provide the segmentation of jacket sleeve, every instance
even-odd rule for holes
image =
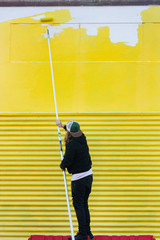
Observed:
[[[60,165],[60,168],[64,170],[64,169],[69,167],[73,164],[75,155],[75,148],[73,143],[71,142],[69,142],[66,146],[66,150],[64,156],[64,157]]]

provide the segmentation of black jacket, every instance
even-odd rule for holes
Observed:
[[[81,135],[83,136],[77,137],[72,137],[69,142],[66,146],[66,150],[65,153],[64,158],[60,165],[61,169],[63,169],[67,168],[68,172],[73,174],[78,173],[84,172],[89,170],[90,169],[92,164],[91,159],[89,152],[89,149],[87,143],[86,138],[84,134]]]

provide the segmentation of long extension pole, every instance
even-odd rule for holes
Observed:
[[[56,114],[56,119],[58,119],[58,114],[56,98],[55,86],[54,81],[53,68],[51,52],[50,41],[49,29],[47,28],[48,45],[49,50],[50,62],[51,74],[52,78],[52,82],[54,97],[55,106]],[[64,182],[65,186],[66,197],[68,210],[70,225],[72,240],[74,240],[74,235],[72,219],[71,213],[69,200],[68,193],[68,189],[67,184],[65,171],[63,171]],[[62,147],[61,136],[60,129],[58,126],[58,133],[60,148],[61,160],[63,160],[63,154]]]

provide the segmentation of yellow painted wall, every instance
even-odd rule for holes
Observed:
[[[66,123],[70,118],[78,121],[87,137],[93,162],[94,180],[93,189],[89,204],[91,213],[92,230],[95,235],[130,235],[153,234],[156,239],[160,239],[160,208],[159,204],[160,180],[160,154],[159,150],[160,142],[160,114],[151,112],[160,110],[159,101],[160,77],[160,38],[159,30],[160,14],[160,7],[152,6],[141,12],[142,23],[126,21],[122,23],[113,21],[116,27],[127,24],[132,28],[133,24],[137,24],[138,42],[132,46],[121,42],[113,43],[110,38],[110,28],[102,25],[98,30],[98,34],[92,36],[87,33],[87,25],[78,22],[74,24],[69,22],[72,18],[69,9],[61,9],[45,13],[46,17],[51,15],[56,23],[54,27],[62,25],[63,31],[54,35],[51,42],[58,108],[62,122]],[[44,35],[46,31],[46,26],[42,26],[39,21],[29,17],[24,17],[0,22],[0,113],[0,142],[0,239],[5,240],[24,240],[33,234],[58,235],[66,235],[70,232],[62,174],[59,168],[60,158],[57,131],[54,121],[55,115],[46,112],[54,112],[54,106],[47,40]],[[74,230],[77,231],[77,223],[75,214],[72,207]],[[148,113],[121,113],[128,112],[150,112]],[[70,193],[70,178],[67,174]],[[87,23],[92,27],[94,23]],[[11,9],[16,12],[16,7]]]
[[[130,46],[123,43],[112,43],[109,37],[109,27],[99,27],[97,36],[89,36],[83,24],[82,28],[79,22],[79,29],[74,29],[74,24],[68,23],[72,18],[69,9],[56,10],[52,12],[47,12],[43,15],[54,17],[55,27],[63,23],[69,25],[61,33],[55,34],[51,41],[52,54],[56,88],[58,108],[59,112],[127,112],[160,111],[160,93],[159,95],[160,82],[159,78],[160,74],[160,33],[159,35],[160,27],[159,23],[160,10],[160,6],[152,6],[141,12],[142,23],[138,24],[138,43],[134,46]],[[54,112],[54,107],[49,60],[47,40],[44,36],[47,27],[41,25],[39,20],[35,20],[30,17],[24,17],[0,23],[0,108],[0,112]],[[132,27],[132,23],[126,23]]]

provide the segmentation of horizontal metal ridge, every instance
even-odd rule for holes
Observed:
[[[24,220],[18,221],[14,220],[14,224],[13,224],[9,221],[1,223],[1,220],[0,223],[1,225],[0,230],[3,229],[7,229],[7,227],[11,228],[15,227],[15,231],[19,225],[19,229],[22,229],[23,227],[24,232],[30,229],[29,228],[33,229],[32,230],[37,228],[41,228],[41,230],[47,230],[48,228],[52,228],[56,226],[59,227],[63,227],[63,221],[67,222],[67,218],[62,219],[56,221],[58,222],[48,219],[48,222],[37,220],[39,219],[34,219],[34,221],[27,221],[25,222]],[[143,228],[143,229],[147,231],[147,228],[150,228],[150,231],[152,228],[152,231],[157,230],[158,232],[158,228],[156,225],[146,222],[140,222],[135,223],[134,221],[132,222],[114,220],[114,222],[112,219],[112,222],[108,221],[103,222],[103,220],[100,220],[104,223],[102,225],[101,222],[97,221],[96,222],[97,227],[100,227],[117,228],[115,227],[119,228],[125,224],[125,228],[129,228],[130,227],[139,229],[139,230]],[[77,221],[73,221],[74,224]],[[139,226],[138,224],[139,223]]]
[[[97,117],[104,116],[149,116],[160,116],[160,111],[149,111],[137,112],[133,111],[135,112],[60,112],[57,114],[61,117],[65,117],[66,118],[72,116],[82,117],[95,116],[99,116]],[[0,112],[0,116],[5,117],[30,117],[35,116],[33,117],[38,117],[38,118],[43,116],[44,117],[55,117],[56,119],[56,113],[54,112]]]
[[[138,119],[139,118],[135,119],[122,119],[112,118],[114,119],[106,118],[102,118],[101,116],[101,118],[94,120],[96,119],[91,119],[87,121],[84,120],[86,119],[76,119],[80,124],[81,126],[86,127],[93,126],[98,127],[99,125],[102,126],[129,126],[151,126],[152,128],[153,122],[155,126],[159,126],[160,124],[160,117],[155,120],[152,121],[152,119],[142,119],[144,118]],[[44,118],[43,120],[24,120],[18,120],[12,119],[14,120],[8,119],[4,119],[4,121],[0,120],[0,127],[10,128],[11,127],[30,127],[35,126],[33,127],[38,127],[42,126],[47,127],[47,126],[56,128],[55,120],[54,122],[53,119],[49,121],[49,120]],[[63,121],[67,121],[66,119]]]
[[[32,227],[32,224],[30,224],[30,226],[24,228],[24,226],[23,225],[18,227],[13,226],[9,226],[10,232],[8,230],[8,226],[4,226],[0,227],[0,231],[3,231],[3,233],[0,232],[0,237],[3,236],[24,236],[24,234],[28,235],[28,239],[32,232],[32,235],[49,235],[53,234],[54,229],[56,229],[56,232],[68,232],[69,234],[65,234],[68,235],[70,234],[69,226],[69,222],[68,224],[67,221],[64,228],[63,225],[59,225],[58,223],[53,226],[47,225],[49,226],[43,226],[39,224],[36,224],[38,225]],[[97,224],[97,227],[95,231],[97,234],[97,232],[101,232],[100,236],[101,234],[102,236],[102,232],[104,232],[106,236],[106,234],[105,232],[109,233],[113,235],[113,231],[114,232],[118,234],[118,232],[123,235],[125,235],[121,233],[127,233],[125,234],[134,235],[136,232],[139,236],[141,232],[141,235],[152,235],[159,234],[159,229],[158,227],[138,226],[126,226],[124,227],[115,225],[113,226],[108,226],[107,228],[107,223],[105,224],[102,223],[100,227],[100,224]]]
[[[144,145],[135,144],[137,145],[135,146],[134,146],[126,144],[116,145],[112,145],[108,146],[108,144],[99,144],[95,147],[94,143],[93,145],[89,144],[90,148],[90,150],[103,151],[113,151],[111,150],[118,151],[155,151],[160,151],[159,145],[153,146],[148,145],[150,144]],[[49,151],[54,152],[55,150],[59,150],[59,146],[57,145],[58,146],[53,145],[49,146],[29,145],[30,146],[22,145],[18,146],[16,145],[12,146],[8,145],[9,146],[0,145],[0,151],[4,151],[8,150],[13,151],[38,151],[36,152],[43,151]]]
[[[152,188],[152,190],[160,188],[160,181],[150,181],[152,182],[146,181],[127,181],[119,180],[118,182],[116,181],[106,181],[104,186],[103,180],[102,182],[101,182],[94,183],[94,190],[98,190],[98,186],[99,188],[99,190],[107,190],[108,187],[112,187],[112,185],[118,187],[121,185],[121,187],[122,189],[129,186],[133,189],[137,187],[137,190],[142,188],[143,185],[144,189],[143,187],[144,191],[148,185],[148,189],[151,188]],[[12,179],[12,183],[11,185],[10,181],[2,181],[1,183],[1,187],[10,185],[10,186],[14,185],[15,187],[24,185],[24,188],[30,186],[31,189],[37,186],[42,187],[42,189],[43,191],[45,186],[46,188],[46,192],[48,187],[49,188],[51,185],[51,189],[56,190],[57,190],[59,186],[59,190],[62,189],[63,189],[63,184],[64,183],[60,182],[56,184],[55,182],[44,181],[40,182],[34,181],[31,178],[30,182],[29,180],[22,181],[13,181]],[[105,187],[106,183],[109,186]],[[99,187],[100,183],[101,183],[101,187]],[[1,195],[0,197],[1,199]]]
[[[66,213],[63,220],[63,215],[55,217],[57,218],[53,220],[54,214],[44,215],[43,214],[39,215],[36,214],[28,216],[27,214],[21,214],[18,216],[13,214],[13,216],[4,216],[0,217],[0,222],[5,221],[6,221],[6,224],[8,220],[10,222],[14,220],[15,221],[20,222],[18,221],[22,221],[22,217],[25,217],[25,221],[27,222],[31,222],[35,221],[40,222],[46,222],[49,220],[54,223],[56,220],[59,221],[64,221],[62,220],[68,221],[68,217]],[[106,216],[100,217],[92,216],[93,220],[97,222],[104,221],[108,222],[111,221],[115,222],[115,216]],[[141,222],[144,223],[148,223],[148,221],[147,216],[145,217],[138,217],[140,218],[132,217],[130,218],[130,222],[136,222],[136,220],[139,224]],[[117,222],[121,221],[123,222],[127,222],[128,220],[127,216],[116,216],[116,218]],[[73,219],[74,223],[76,222],[76,215]],[[149,218],[154,221],[156,219],[153,217]],[[159,222],[160,220],[159,218],[157,218],[157,222]],[[33,219],[34,217],[34,221]],[[153,224],[154,226],[154,223]]]
[[[55,218],[57,219],[53,219],[53,216],[34,216],[36,215],[30,216],[25,215],[24,227],[27,222],[28,226],[30,223],[37,222],[37,226],[38,224],[38,223],[45,226],[49,220],[51,223],[51,227],[53,224],[54,226],[56,221],[59,222],[66,221],[66,222],[68,221],[68,217],[67,214],[63,217],[64,216],[58,217]],[[132,226],[134,226],[136,222],[142,225],[142,224],[146,226],[154,226],[154,224],[155,218],[153,217],[149,219],[154,222],[151,223],[153,224],[149,224],[147,217],[139,217],[138,219],[134,217],[129,219]],[[17,223],[22,222],[22,217],[24,217],[23,215],[21,216],[16,216],[0,217],[0,224],[4,224],[1,222],[5,222],[6,220],[6,226],[8,221],[9,223],[13,221]],[[102,221],[108,222],[108,227],[109,226],[111,221],[115,222],[115,217],[106,217],[108,216],[100,217],[93,217],[92,215],[93,222],[94,220],[97,224],[98,223]],[[120,221],[121,222],[126,223],[126,226],[130,224],[128,224],[128,219],[129,218],[116,216],[116,222],[118,226]],[[73,218],[73,222],[75,225],[76,221],[76,217]],[[157,223],[160,222],[160,220],[158,217],[157,219]],[[33,226],[35,225],[34,223]],[[33,219],[34,217],[34,221]]]
[[[100,201],[103,203],[101,204],[110,205],[117,205],[117,201],[120,201],[118,205],[120,206],[126,205],[130,205],[133,203],[134,207],[135,205],[137,206],[142,205],[146,199],[149,201],[153,201],[153,202],[156,206],[160,206],[160,204],[158,203],[160,199],[159,197],[150,197],[144,196],[143,198],[137,197],[126,197],[125,195],[125,199],[124,201],[124,197],[119,197],[115,196],[117,197],[103,197],[95,198],[90,200],[91,208],[94,204],[94,202],[95,200]],[[55,201],[58,202],[57,206],[63,205],[62,203],[64,200],[64,196],[58,198],[58,196],[33,196],[29,195],[26,197],[27,196],[12,195],[14,196],[9,195],[7,196],[0,197],[0,202],[5,201],[10,202],[11,200],[16,201],[19,203],[21,203],[25,201],[25,200],[29,200],[28,205],[30,202],[31,201],[37,201],[37,203],[43,201],[41,202],[46,201],[47,203],[53,201],[53,206]],[[134,201],[137,201],[136,205],[134,202]]]

